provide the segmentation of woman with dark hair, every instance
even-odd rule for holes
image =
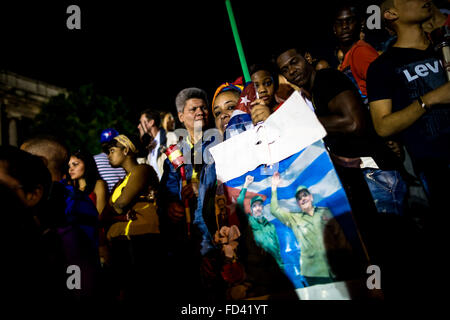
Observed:
[[[68,164],[69,167],[68,172],[70,177],[69,182],[73,187],[88,194],[95,205],[99,213],[101,213],[106,204],[108,193],[108,188],[106,183],[99,175],[95,161],[92,155],[84,151],[79,150],[71,154]]]
[[[8,298],[13,297],[11,302],[18,301],[13,299],[24,299],[28,301],[38,301],[46,304],[50,302],[78,302],[82,299],[95,299],[98,287],[98,256],[95,248],[87,235],[79,226],[67,221],[65,213],[65,199],[63,193],[55,192],[57,182],[52,182],[52,177],[46,166],[46,159],[40,157],[11,146],[0,146],[0,203],[2,203],[2,214],[5,218],[2,225],[3,244],[0,248],[3,257],[2,264],[10,279],[13,279],[11,288],[7,287],[10,281],[1,284],[8,290]],[[72,290],[66,285],[67,277],[67,268],[71,265],[76,265],[82,270],[81,285],[80,290]]]

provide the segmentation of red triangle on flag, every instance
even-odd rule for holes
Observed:
[[[240,96],[239,102],[236,108],[237,109],[249,114],[250,114],[252,108],[253,107],[249,105],[255,100],[256,100],[256,93],[255,88],[252,82],[245,87]]]

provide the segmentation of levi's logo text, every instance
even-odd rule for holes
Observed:
[[[438,60],[434,60],[434,61],[423,63],[418,64],[414,66],[409,65],[406,67],[408,68],[403,70],[404,75],[405,75],[408,82],[414,81],[420,77],[426,77],[430,75],[431,74],[437,74],[440,72],[439,67],[439,62]]]
[[[427,59],[408,64],[396,69],[396,72],[404,83],[406,91],[410,100],[412,100],[426,93],[443,85],[446,81],[444,70],[440,61],[432,57],[431,59]]]

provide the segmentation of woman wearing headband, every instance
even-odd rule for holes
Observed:
[[[225,82],[217,88],[212,101],[212,111],[215,121],[216,128],[223,134],[234,110],[238,104],[240,95],[243,89],[242,85],[239,79],[232,83]]]
[[[245,215],[238,214],[231,216],[226,204],[226,195],[223,184],[216,179],[215,162],[204,166],[200,175],[200,180],[198,202],[194,217],[194,223],[202,235],[200,252],[203,256],[202,281],[206,284],[208,295],[213,301],[227,295],[241,299],[257,292],[261,295],[265,294],[273,287],[291,290],[291,285],[279,268],[272,256],[258,246],[253,239],[254,234],[249,225]],[[215,120],[216,127],[219,131],[224,132],[232,114],[239,102],[239,98],[243,87],[232,83],[224,83],[216,89],[212,102],[212,109]],[[264,72],[260,89],[260,99],[255,101],[259,102],[264,108],[277,107],[274,99],[276,84],[269,82]],[[226,245],[222,247],[223,235],[231,228],[241,231],[239,239],[239,249],[229,251],[225,250]],[[245,274],[245,284],[250,283],[251,290],[240,282],[227,283],[230,275]],[[239,252],[234,258],[238,260],[230,264],[229,257]],[[231,266],[235,267],[234,272],[225,272]],[[223,252],[233,252],[227,257]],[[244,273],[242,265],[246,268]],[[273,110],[269,109],[269,115]],[[268,92],[268,87],[272,90]]]
[[[146,164],[138,164],[137,159],[139,141],[138,137],[128,137],[124,135],[118,135],[108,145],[108,158],[112,167],[122,167],[126,172],[126,177],[116,185],[106,207],[101,216],[101,220],[105,226],[105,231],[110,249],[112,270],[121,298],[127,300],[142,295],[147,296],[153,294],[161,288],[155,288],[159,282],[154,277],[161,277],[162,273],[163,257],[156,203],[157,192],[159,187],[159,180],[155,171],[152,167]],[[149,290],[152,286],[153,290]]]

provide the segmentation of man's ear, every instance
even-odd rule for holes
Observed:
[[[33,207],[37,205],[40,201],[42,198],[44,193],[44,189],[42,185],[38,185],[35,189],[25,194],[25,205],[28,207]]]
[[[183,123],[184,123],[184,113],[180,112],[178,112],[178,117],[180,122]]]

